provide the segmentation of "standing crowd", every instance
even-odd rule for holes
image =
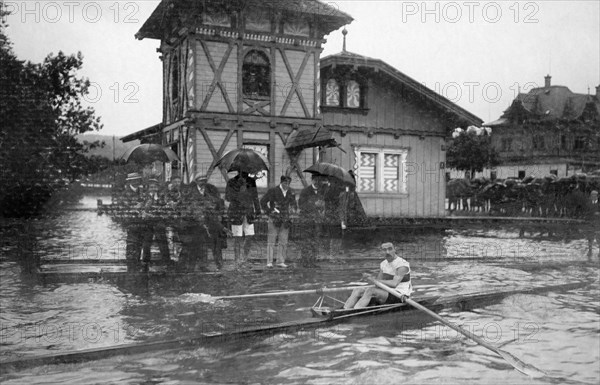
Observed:
[[[364,211],[352,186],[322,175],[313,175],[310,185],[301,190],[298,198],[290,187],[291,177],[283,175],[278,185],[267,190],[259,201],[256,180],[243,171],[228,181],[223,200],[217,187],[208,183],[206,175],[197,175],[190,184],[184,185],[178,176],[174,176],[166,186],[161,186],[156,178],[150,178],[144,181],[140,173],[128,173],[124,187],[113,195],[113,207],[125,218],[124,223],[127,230],[126,257],[128,268],[135,270],[147,268],[150,262],[150,252],[153,242],[157,244],[163,262],[185,271],[208,271],[208,252],[210,248],[217,270],[223,268],[223,249],[227,247],[227,237],[233,237],[235,268],[242,268],[246,265],[255,232],[254,225],[263,213],[267,215],[267,233],[266,266],[285,268],[292,217],[297,215],[300,251],[300,264],[305,267],[315,267],[320,247],[332,256],[332,250],[340,250],[343,233],[352,218],[362,220],[366,218]],[[180,242],[181,246],[177,262],[170,257],[169,238]]]

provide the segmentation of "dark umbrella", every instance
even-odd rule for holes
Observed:
[[[147,144],[141,144],[130,148],[124,153],[122,157],[126,162],[133,161],[144,164],[151,163],[155,161],[160,161],[166,163],[166,162],[179,161],[176,153],[169,148],[163,147],[158,144]]]
[[[349,172],[337,165],[329,163],[321,162],[315,164],[304,170],[306,172],[313,174],[333,177],[345,183],[355,186],[356,182]]]
[[[230,151],[218,160],[215,165],[227,170],[227,172],[234,171],[245,172],[249,174],[254,174],[264,170],[268,171],[268,167],[265,161],[260,154],[250,149],[241,148]]]

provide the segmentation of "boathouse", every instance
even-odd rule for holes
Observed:
[[[223,189],[230,175],[214,166],[220,156],[233,149],[243,147],[253,149],[264,155],[270,166],[269,172],[257,181],[259,191],[278,182],[280,175],[287,172],[293,175],[293,187],[301,188],[306,182],[303,170],[316,161],[316,146],[336,145],[323,128],[319,109],[320,91],[319,66],[324,36],[353,20],[350,16],[317,0],[237,1],[219,1],[163,0],[135,36],[139,39],[156,39],[160,41],[160,58],[163,64],[163,122],[128,136],[121,140],[139,139],[168,145],[178,154],[182,162],[173,166],[187,182],[198,172],[209,173],[209,182]],[[167,179],[173,170],[165,165],[165,175]]]
[[[270,166],[269,172],[258,180],[259,193],[277,182],[282,173],[292,173],[292,188],[300,189],[308,184],[304,169],[317,161],[328,161],[353,171],[357,177],[357,191],[369,217],[441,217],[445,215],[445,139],[454,128],[482,124],[480,119],[382,61],[345,51],[320,59],[325,35],[351,22],[350,16],[317,0],[267,2],[252,0],[234,2],[174,0],[161,2],[136,35],[138,39],[160,39],[160,58],[163,64],[163,122],[122,138],[123,142],[138,139],[170,146],[180,157],[181,163],[165,164],[165,176],[168,181],[172,172],[180,173],[186,183],[198,172],[209,174],[209,182],[222,189],[232,175],[214,167],[216,161],[228,151],[242,147],[251,148],[263,154]]]
[[[400,217],[445,217],[446,185],[445,181],[446,139],[454,128],[481,125],[482,120],[414,80],[383,61],[346,51],[344,38],[344,50],[340,53],[321,59],[322,101],[323,126],[329,131],[339,147],[323,149],[321,159],[334,163],[354,172],[357,178],[357,191],[368,216],[381,218]]]

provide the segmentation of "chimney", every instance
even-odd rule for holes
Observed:
[[[549,88],[551,85],[551,77],[548,73],[548,75],[544,77],[545,81],[545,88]]]

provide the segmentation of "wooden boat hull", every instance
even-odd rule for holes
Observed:
[[[0,374],[10,371],[19,370],[43,365],[80,363],[120,355],[142,354],[149,351],[177,349],[259,336],[267,336],[285,332],[290,333],[303,330],[327,327],[350,318],[399,311],[407,311],[413,309],[409,304],[395,304],[360,312],[333,312],[333,316],[323,316],[303,319],[287,322],[241,328],[231,331],[203,333],[190,337],[159,341],[147,342],[92,349],[79,350],[15,360],[0,362]],[[454,308],[465,309],[495,303],[510,295],[519,294],[530,294],[549,291],[562,291],[571,290],[583,287],[589,284],[582,282],[548,286],[540,286],[523,289],[479,293],[470,295],[442,297],[421,297],[415,296],[417,301],[435,312],[445,308]],[[415,310],[409,314],[418,314]]]

